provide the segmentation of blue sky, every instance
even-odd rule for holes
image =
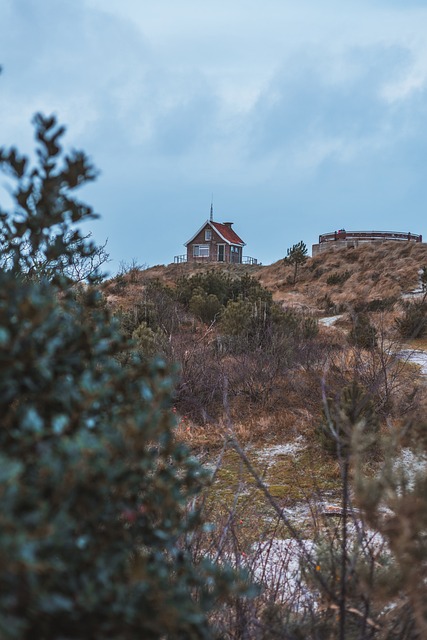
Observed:
[[[80,194],[102,217],[91,225],[94,237],[101,242],[107,238],[113,273],[121,261],[150,265],[169,263],[208,216],[213,193],[215,220],[231,220],[247,245],[244,253],[268,264],[285,256],[287,247],[303,239],[310,248],[320,233],[343,227],[349,230],[399,230],[427,234],[427,3],[408,0],[298,0],[114,0],[1,0],[0,76],[0,144],[17,144],[25,151],[33,149],[31,120],[34,112],[55,113],[67,127],[67,144],[86,150],[100,171],[99,179]]]

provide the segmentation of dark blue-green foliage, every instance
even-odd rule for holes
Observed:
[[[34,168],[14,150],[0,152],[1,165],[16,180],[14,212],[1,212],[3,260],[0,275],[0,637],[4,638],[77,638],[211,638],[206,615],[219,598],[238,588],[234,575],[225,569],[220,571],[207,560],[196,564],[183,540],[199,526],[199,515],[187,506],[203,485],[204,476],[197,461],[173,437],[174,422],[171,406],[174,379],[161,362],[143,362],[133,353],[93,287],[89,286],[77,297],[60,268],[55,274],[54,264],[72,261],[77,239],[78,250],[89,257],[94,249],[71,225],[93,216],[92,210],[74,199],[73,190],[96,175],[83,153],[62,157],[59,141],[63,132],[53,118],[35,117],[39,164]],[[36,264],[50,265],[32,278],[32,270]],[[120,365],[118,356],[128,351],[127,366]]]
[[[188,308],[194,295],[211,296],[216,296],[219,305],[226,306],[229,301],[234,301],[240,298],[245,300],[254,301],[262,301],[269,305],[272,303],[272,294],[266,289],[254,278],[247,274],[244,274],[240,277],[233,277],[229,274],[222,271],[210,270],[203,273],[198,273],[191,276],[183,276],[176,281],[176,298]]]

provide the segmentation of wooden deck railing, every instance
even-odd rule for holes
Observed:
[[[242,264],[258,265],[258,259],[248,256],[242,256]],[[211,256],[212,257],[195,257],[191,260],[194,262],[219,262],[217,259]],[[174,263],[176,264],[187,263],[187,254],[180,255],[174,256]],[[231,262],[231,264],[239,264],[237,263]],[[227,262],[223,261],[224,265]]]

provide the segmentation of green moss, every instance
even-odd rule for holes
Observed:
[[[230,448],[222,457],[221,466],[205,495],[206,507],[212,520],[218,524],[233,515],[233,523],[238,529],[239,542],[245,546],[259,540],[272,531],[275,537],[287,537],[289,532],[285,524],[279,521],[277,513],[236,451]],[[320,451],[318,447],[306,447],[294,455],[280,454],[271,459],[268,463],[257,456],[257,451],[248,450],[246,453],[256,472],[265,484],[270,494],[276,501],[279,508],[291,506],[299,502],[306,502],[316,496],[328,493],[338,494],[340,483],[340,473],[338,463]],[[314,526],[312,521],[298,525],[305,531]]]

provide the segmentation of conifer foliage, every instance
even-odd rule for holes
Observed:
[[[285,265],[291,265],[294,267],[293,280],[293,284],[295,284],[297,279],[298,271],[300,266],[304,265],[307,259],[307,254],[308,250],[304,242],[300,240],[300,242],[287,249],[287,255],[283,261]]]
[[[76,250],[89,258],[95,249],[72,226],[94,216],[92,210],[75,199],[73,191],[96,175],[84,154],[62,155],[60,140],[64,131],[53,118],[35,117],[38,163],[34,168],[14,149],[0,152],[1,166],[14,181],[15,211],[1,213],[1,240],[4,259],[0,271],[0,532],[0,634],[2,638],[184,638],[211,638],[206,615],[220,595],[225,595],[237,585],[232,574],[205,561],[195,564],[183,541],[198,525],[198,515],[187,506],[203,485],[203,474],[199,465],[173,437],[174,423],[171,402],[173,379],[162,363],[143,361],[131,353],[126,366],[121,366],[116,356],[131,348],[110,318],[95,289],[89,287],[77,297],[63,271],[47,270],[32,278],[31,270],[36,263],[70,263]]]

